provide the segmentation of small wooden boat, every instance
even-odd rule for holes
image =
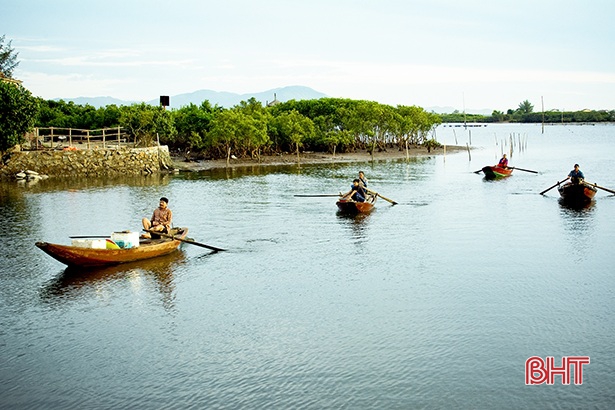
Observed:
[[[486,179],[498,179],[510,176],[513,172],[513,168],[504,168],[497,166],[486,166],[482,168],[484,174]]]
[[[591,202],[595,195],[597,191],[595,187],[589,184],[583,182],[576,184],[571,182],[558,186],[558,190],[563,201],[572,204],[585,204]]]
[[[373,209],[377,199],[377,195],[368,195],[365,202],[358,202],[351,199],[341,199],[336,202],[337,207],[338,207],[340,212],[345,213],[351,213],[355,214],[362,213],[368,213]]]
[[[141,240],[139,246],[127,249],[101,249],[87,248],[55,244],[44,242],[37,242],[35,245],[46,253],[60,262],[69,266],[84,267],[91,267],[115,265],[128,262],[132,262],[156,257],[168,254],[176,250],[182,241],[168,238],[159,238],[157,239],[151,239]],[[185,238],[188,232],[188,228],[173,228],[171,234],[181,239]]]

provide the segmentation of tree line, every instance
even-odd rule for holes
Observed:
[[[162,107],[142,103],[125,106],[110,105],[98,108],[88,105],[34,98],[34,104],[37,108],[31,124],[36,127],[46,127],[92,129],[122,127],[139,146],[149,146],[158,140],[174,149],[192,153],[203,158],[228,158],[232,155],[255,158],[282,152],[318,151],[335,153],[366,149],[372,152],[393,147],[406,148],[413,145],[428,144],[437,144],[431,137],[432,130],[440,123],[440,117],[417,106],[391,106],[369,101],[332,98],[324,98],[317,100],[293,100],[266,107],[254,98],[230,108],[224,108],[204,100],[200,105],[191,104],[177,109],[167,110]],[[24,89],[22,94],[30,94]]]
[[[469,114],[462,113],[458,111],[448,114],[440,114],[443,123],[458,122],[497,123],[507,122],[520,123],[540,123],[544,121],[546,123],[574,123],[597,122],[615,122],[615,110],[593,110],[567,111],[549,110],[544,112],[535,112],[534,107],[527,99],[519,104],[518,109],[509,109],[505,112],[494,110],[491,115]]]

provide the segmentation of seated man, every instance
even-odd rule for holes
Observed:
[[[505,155],[504,153],[502,157],[499,161],[498,166],[502,168],[507,168],[508,166],[508,161],[506,153]]]
[[[571,183],[575,184],[579,184],[583,182],[584,178],[584,175],[581,170],[580,172],[579,165],[575,164],[573,169],[568,175],[568,179],[569,177],[571,179]]]
[[[365,202],[365,198],[366,194],[364,189],[361,187],[359,179],[354,179],[350,189],[347,193],[343,195],[342,199],[347,199],[345,200],[351,199],[357,202]]]
[[[154,210],[151,220],[144,218],[142,220],[143,228],[146,230],[151,230],[160,232],[165,233],[170,233],[172,221],[172,211],[168,207],[168,199],[165,197],[160,198],[159,207]],[[151,234],[147,233],[142,235],[142,237],[147,238],[151,238]]]

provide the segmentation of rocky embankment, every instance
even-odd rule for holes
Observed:
[[[6,154],[0,163],[0,178],[10,178],[24,179],[40,177],[44,175],[51,177],[126,175],[150,174],[172,169],[172,163],[167,145],[158,147],[138,148],[77,150],[55,151],[16,151]]]

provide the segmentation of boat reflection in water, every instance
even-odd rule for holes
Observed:
[[[73,301],[86,300],[92,297],[107,297],[113,292],[113,288],[119,284],[129,284],[134,293],[140,293],[152,288],[160,294],[163,307],[167,310],[172,310],[174,306],[174,298],[175,287],[173,282],[175,270],[187,261],[182,250],[171,254],[137,262],[132,262],[108,267],[94,268],[84,268],[68,267],[44,286],[40,293],[42,300],[52,304],[61,304]]]

